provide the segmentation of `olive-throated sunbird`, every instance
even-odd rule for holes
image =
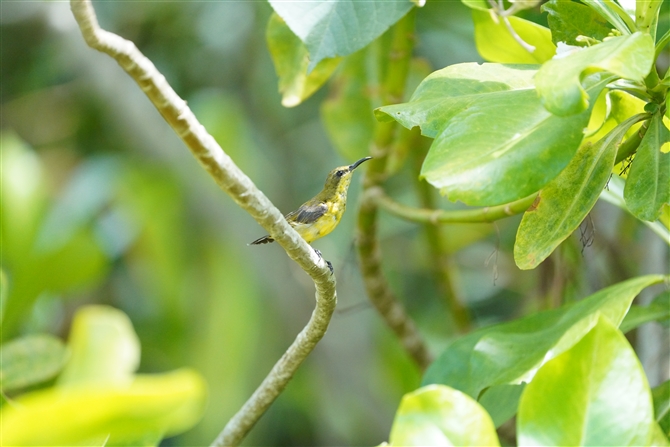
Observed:
[[[328,175],[323,190],[313,198],[303,204],[296,210],[288,213],[285,217],[289,224],[304,238],[306,242],[310,243],[332,232],[340,221],[346,207],[347,195],[353,172],[359,165],[373,157],[367,156],[348,166],[342,166],[334,169]],[[275,240],[269,234],[254,241],[249,245],[256,245],[270,243]]]

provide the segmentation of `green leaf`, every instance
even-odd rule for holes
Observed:
[[[512,322],[486,328],[460,338],[446,349],[426,371],[422,384],[440,383],[460,390],[473,397],[479,397],[482,390],[494,385],[529,382],[539,367],[572,347],[596,324],[599,314],[604,315],[615,325],[619,326],[636,295],[644,288],[668,279],[660,275],[650,275],[636,278],[608,287],[576,303],[559,308],[531,315]]]
[[[100,445],[154,445],[165,435],[173,435],[186,430],[195,424],[202,415],[205,397],[205,385],[200,375],[194,371],[185,369],[161,375],[139,376],[126,386],[112,386],[76,385],[66,388],[56,387],[23,395],[15,401],[17,405],[5,405],[0,413],[0,420],[4,445],[91,445],[94,440]]]
[[[533,206],[525,213],[519,226],[514,247],[514,258],[518,267],[525,270],[534,268],[550,255],[559,244],[573,233],[593,207],[610,177],[620,142],[630,126],[640,119],[636,116],[618,126],[594,145],[586,144],[581,147],[565,169],[541,191]]]
[[[140,355],[140,343],[129,319],[123,312],[107,306],[98,305],[81,307],[74,317],[69,339],[69,347],[71,351],[71,357],[59,379],[59,385],[81,385],[85,384],[120,385],[127,384],[133,380],[133,373],[139,365]]]
[[[620,328],[623,333],[626,333],[648,322],[666,320],[670,319],[670,292],[667,291],[657,296],[648,306],[632,306],[621,324]]]
[[[647,221],[654,221],[659,218],[663,204],[670,202],[670,153],[663,153],[660,148],[670,141],[670,133],[663,122],[663,116],[659,113],[655,113],[648,124],[648,128],[638,148],[628,175],[624,191],[624,198],[629,209],[639,219]]]
[[[490,5],[485,1],[487,0],[461,0],[462,3],[466,6],[473,9],[480,10],[484,11],[489,9]]]
[[[665,436],[670,437],[670,380],[652,389],[652,395],[654,407],[655,420],[658,422]]]
[[[490,102],[500,95],[507,95],[521,91],[532,90],[534,86],[533,81],[537,66],[533,65],[512,65],[464,63],[452,65],[432,73],[421,82],[408,103],[385,106],[375,109],[375,116],[380,121],[389,121],[393,119],[409,129],[419,125],[424,136],[435,138],[441,133],[450,120],[478,102]]]
[[[670,441],[667,435],[663,431],[659,424],[653,424],[652,429],[652,434],[649,445],[651,447],[670,447]]]
[[[663,3],[663,0],[636,0],[635,15],[636,25],[641,32],[651,33],[652,38],[655,38],[656,32],[656,25],[658,18],[659,11]]]
[[[654,43],[648,34],[636,33],[631,35],[615,37],[608,39],[602,43],[547,62],[540,68],[535,79],[538,92],[545,107],[554,114],[561,116],[567,116],[581,113],[589,107],[589,95],[580,82],[583,75],[599,71],[605,71],[622,78],[641,83],[651,69],[654,53]]]
[[[491,417],[496,427],[500,427],[504,423],[516,414],[520,397],[525,387],[525,383],[520,384],[505,384],[493,386],[485,390],[479,402]]]
[[[322,103],[321,110],[322,119],[331,140],[336,149],[344,159],[352,162],[363,157],[369,153],[369,146],[373,135],[374,119],[371,111],[372,107],[368,85],[368,77],[366,63],[367,51],[362,50],[346,58],[342,68],[331,84],[331,92],[328,99]]]
[[[500,446],[492,420],[486,412],[475,400],[459,391],[442,385],[430,385],[417,390],[404,396],[395,417],[391,431],[390,440],[390,445],[403,447],[436,445],[445,446]]]
[[[15,339],[3,344],[0,348],[2,359],[0,363],[0,381],[3,391],[7,391],[22,388],[43,382],[52,378],[60,372],[67,359],[67,349],[61,340],[48,334],[32,334]]]
[[[542,5],[541,10],[548,13],[547,19],[551,34],[554,43],[563,42],[569,45],[576,46],[582,46],[587,43],[575,39],[579,36],[586,36],[601,41],[611,33],[611,27],[607,21],[593,9],[583,4],[573,1],[555,0],[552,0]]]
[[[494,14],[492,10],[483,11],[473,8],[472,13],[475,29],[475,42],[479,53],[483,59],[491,62],[517,64],[533,64],[542,63],[552,58],[556,52],[556,47],[551,40],[551,33],[549,29],[530,21],[513,16],[507,18],[512,28],[523,41],[535,47],[534,51],[530,52],[514,39],[508,29],[503,22],[504,19]]]
[[[300,39],[293,33],[282,19],[274,12],[269,19],[266,34],[267,42],[279,80],[279,91],[282,95],[282,105],[289,107],[297,106],[319,89],[329,78],[340,63],[340,58],[326,58],[322,60],[308,74],[309,56],[307,49]]]
[[[520,89],[466,96],[440,105],[445,114],[454,113],[433,143],[422,167],[421,176],[453,201],[459,200],[470,206],[489,206],[512,202],[534,193],[559,174],[573,156],[583,137],[583,129],[588,123],[590,111],[568,117],[558,117],[546,111],[532,88]],[[590,95],[596,97],[607,82],[596,76],[588,90]]]
[[[7,276],[3,268],[0,267],[0,322],[2,322],[4,317],[4,308],[5,310],[8,295],[9,285],[8,281]]]
[[[618,4],[614,2],[610,2],[606,0],[580,0],[585,4],[597,12],[623,35],[630,35],[635,29],[635,25],[632,20]],[[617,9],[623,16],[623,17],[617,13]]]
[[[353,0],[337,0],[326,2],[288,2],[277,0],[270,0],[271,5],[275,11],[306,46],[309,52],[310,60],[308,72],[314,69],[321,60],[338,56],[347,56],[366,46],[399,20],[413,7],[413,3],[408,0],[390,2],[379,0],[374,0],[362,2]]]
[[[649,445],[655,424],[650,390],[643,369],[633,350],[622,333],[606,318],[600,317],[592,330],[570,349],[542,366],[531,383],[525,389],[521,397],[517,422],[518,446],[567,445],[573,446],[594,445],[640,446]]]

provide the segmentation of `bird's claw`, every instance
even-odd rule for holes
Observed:
[[[329,269],[331,273],[331,276],[334,272],[334,270],[331,262],[323,258],[322,254],[319,249],[314,249],[315,253],[319,256],[320,259],[324,259]]]

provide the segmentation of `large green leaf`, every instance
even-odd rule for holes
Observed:
[[[309,52],[310,61],[308,71],[313,70],[320,61],[326,58],[349,55],[366,46],[399,20],[414,6],[411,1],[405,0],[389,2],[380,0],[374,0],[362,2],[353,0],[337,0],[325,2],[302,2],[269,0],[272,7],[306,46]]]
[[[2,360],[0,364],[0,382],[3,391],[21,388],[39,383],[52,378],[59,373],[67,359],[67,349],[60,339],[48,334],[32,334],[15,339],[3,344],[0,348]]]
[[[517,64],[537,64],[542,63],[552,58],[556,51],[556,46],[552,43],[550,30],[533,22],[513,16],[507,18],[512,28],[523,41],[535,47],[534,51],[530,52],[514,39],[504,23],[502,18],[493,14],[491,10],[483,11],[473,8],[472,13],[475,29],[475,42],[479,53],[483,59],[491,62]]]
[[[309,64],[309,55],[307,49],[300,39],[291,31],[283,20],[274,12],[269,19],[266,34],[266,38],[279,80],[279,91],[282,95],[282,104],[286,107],[293,107],[298,105],[320,88],[329,78],[340,62],[340,58],[326,58],[319,62],[309,74],[307,68]]]
[[[650,445],[655,425],[651,394],[643,369],[632,348],[624,336],[609,319],[600,317],[593,329],[568,351],[548,362],[541,368],[522,394],[517,421],[518,446],[592,446],[596,445],[637,446]]]
[[[663,153],[660,148],[670,141],[670,132],[663,123],[663,116],[659,113],[655,113],[648,124],[648,128],[638,148],[628,175],[624,191],[624,199],[629,210],[641,220],[654,221],[659,218],[663,204],[670,202],[670,153]]]
[[[381,107],[375,110],[375,117],[382,122],[394,119],[409,129],[419,125],[423,135],[435,139],[453,117],[465,111],[473,104],[484,101],[490,102],[493,95],[511,94],[516,92],[534,89],[533,78],[536,73],[537,65],[512,65],[464,63],[452,65],[432,73],[421,82],[413,94],[408,103],[398,104]]]
[[[554,114],[561,116],[566,116],[583,113],[589,106],[589,98],[593,98],[580,82],[584,74],[600,71],[605,71],[625,79],[641,82],[651,69],[654,53],[654,43],[648,34],[636,33],[631,35],[615,37],[608,39],[604,42],[547,62],[540,68],[535,79],[538,92],[545,107]]]
[[[549,27],[551,30],[551,36],[554,43],[563,42],[569,45],[577,46],[586,45],[585,42],[576,40],[578,36],[583,36],[592,38],[601,41],[611,33],[612,28],[606,20],[593,9],[581,3],[571,1],[555,0],[552,0],[542,5],[541,10],[548,13],[547,19]]]
[[[363,157],[369,153],[369,146],[373,135],[374,119],[371,111],[372,105],[368,83],[366,62],[368,51],[362,50],[346,58],[341,70],[331,84],[331,93],[328,99],[323,102],[321,108],[322,119],[331,140],[336,149],[345,160],[352,162]]]
[[[528,382],[540,366],[573,346],[595,325],[599,314],[604,315],[618,327],[635,297],[644,287],[663,281],[668,278],[660,275],[651,275],[636,278],[608,287],[576,303],[556,309],[535,314],[512,322],[483,329],[460,338],[445,350],[428,369],[423,380],[423,384],[440,383],[453,387],[477,398],[484,389],[494,385]]]
[[[73,321],[68,344],[71,351],[71,358],[59,379],[59,385],[106,384],[118,385],[128,383],[133,380],[132,375],[139,365],[140,355],[140,343],[129,319],[123,312],[107,306],[95,305],[79,309]]]
[[[607,182],[613,168],[619,144],[629,127],[640,119],[634,117],[618,126],[594,145],[586,144],[581,147],[565,169],[541,191],[533,206],[524,215],[518,230],[514,250],[514,259],[520,269],[533,269],[550,255],[557,246],[570,235],[580,224],[594,205]]]
[[[161,375],[137,376],[128,386],[108,386],[78,385],[66,388],[56,387],[27,394],[16,400],[16,405],[5,405],[0,414],[0,420],[4,445],[156,445],[162,436],[176,434],[193,426],[199,419],[204,408],[205,385],[200,375],[194,371],[185,369]]]
[[[390,434],[390,445],[403,447],[418,446],[500,446],[492,419],[477,402],[462,392],[443,385],[428,385],[404,396],[397,411]]]
[[[422,167],[421,175],[453,201],[460,200],[469,205],[484,206],[503,204],[525,197],[538,190],[555,177],[567,164],[574,154],[583,138],[583,130],[589,120],[590,110],[570,117],[559,117],[548,112],[542,105],[532,85],[533,70],[531,66],[507,66],[495,64],[459,64],[433,73],[419,86],[409,103],[383,107],[377,110],[377,116],[383,119],[386,114],[409,128],[419,125],[424,135],[435,138]],[[587,80],[589,94],[595,99],[609,79],[596,75]]]

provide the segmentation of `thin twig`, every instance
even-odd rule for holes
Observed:
[[[90,0],[71,0],[71,8],[86,42],[89,46],[110,56],[135,80],[157,109],[219,186],[241,207],[249,213],[286,251],[290,258],[297,262],[314,281],[316,290],[316,307],[307,325],[240,411],[230,420],[212,445],[238,445],[244,437],[285,387],[297,369],[325,333],[336,304],[335,280],[325,262],[314,251],[288,224],[281,213],[236,165],[198,121],[184,100],[179,97],[149,59],[144,56],[132,42],[100,28]]]
[[[421,208],[414,208],[397,202],[386,195],[381,188],[376,188],[368,192],[373,200],[382,208],[386,211],[398,217],[411,221],[419,223],[444,224],[445,223],[480,223],[491,222],[525,212],[533,203],[538,194],[536,193],[511,203],[495,206],[461,210],[440,210]]]

